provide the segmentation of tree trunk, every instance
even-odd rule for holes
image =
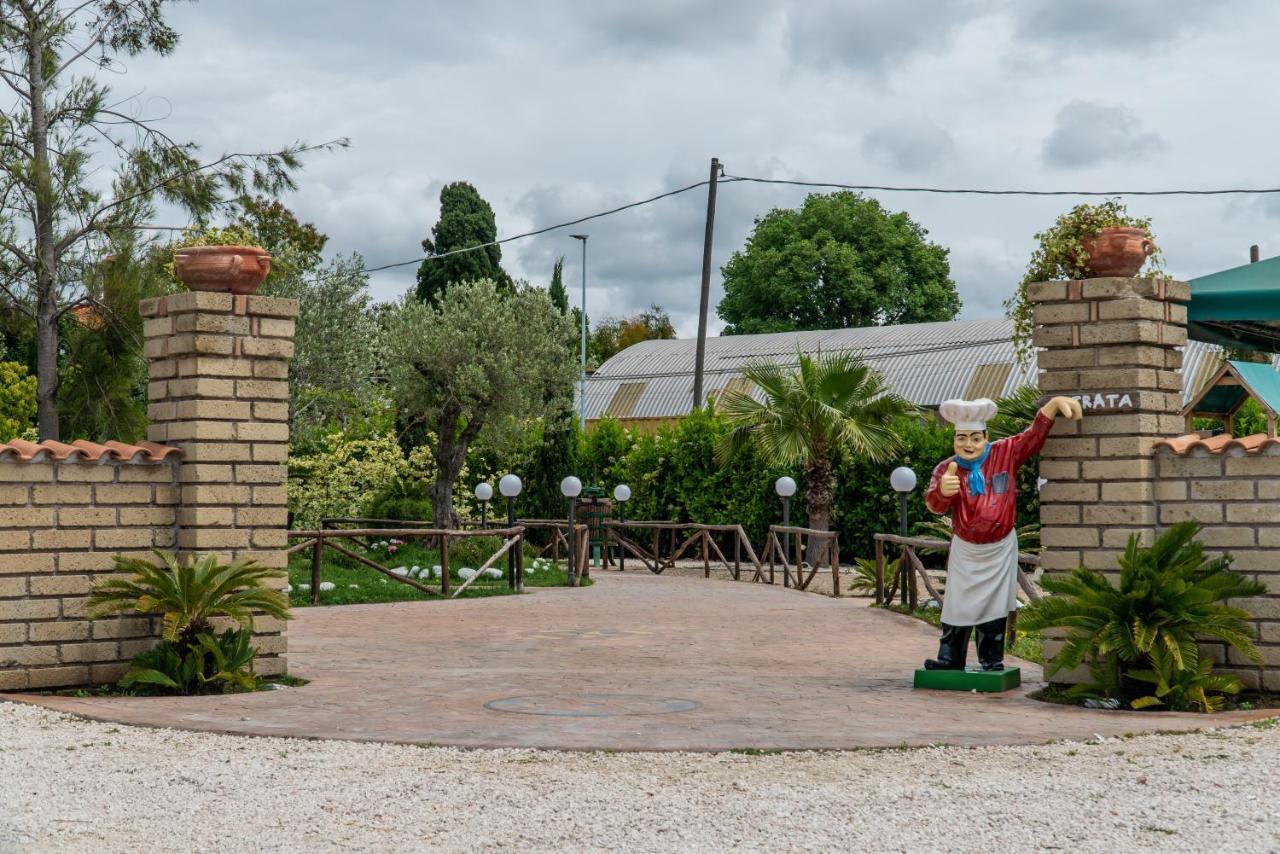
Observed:
[[[441,413],[437,426],[437,441],[433,456],[437,466],[437,478],[428,491],[432,506],[432,523],[435,528],[457,529],[460,521],[453,504],[453,491],[463,466],[469,445],[481,429],[481,422],[477,419],[471,421],[459,432],[458,425],[462,415],[456,406],[447,405]]]
[[[824,448],[817,448],[815,455],[806,472],[806,498],[808,513],[808,527],[816,530],[829,531],[834,497],[834,477],[831,465]],[[823,548],[826,544],[826,539],[811,537],[806,550],[806,558],[810,565],[816,565],[817,558],[825,554]]]
[[[37,374],[37,408],[39,439],[60,439],[57,406],[58,374],[57,279],[58,257],[54,231],[54,203],[48,144],[48,118],[45,106],[44,51],[47,36],[41,31],[42,23],[37,16],[28,14],[27,69],[30,84],[29,97],[33,159],[35,263],[36,269],[32,270],[36,292]]]

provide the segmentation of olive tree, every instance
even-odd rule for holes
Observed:
[[[436,527],[453,527],[457,522],[452,495],[469,446],[482,435],[517,429],[530,419],[553,415],[577,376],[574,363],[563,342],[571,335],[570,320],[555,308],[547,291],[523,285],[512,291],[500,290],[491,279],[453,284],[431,304],[409,297],[389,320],[386,343],[390,384],[403,417],[412,422],[425,423],[434,433],[436,443],[433,449],[438,475],[429,492]]]

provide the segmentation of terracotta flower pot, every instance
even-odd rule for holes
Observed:
[[[1156,248],[1140,227],[1110,227],[1101,229],[1093,239],[1081,239],[1082,246],[1088,257],[1085,264],[1088,278],[1105,277],[1132,277],[1142,268],[1147,258]]]
[[[175,270],[178,277],[190,291],[228,292],[241,295],[255,293],[269,272],[271,259],[265,250],[257,247],[234,245],[217,245],[192,247],[180,249],[175,253]]]

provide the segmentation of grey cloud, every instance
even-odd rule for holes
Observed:
[[[837,68],[880,74],[906,62],[915,54],[926,49],[936,51],[948,43],[961,26],[988,13],[993,5],[985,0],[962,0],[941,4],[932,0],[898,0],[889,4],[872,0],[812,0],[795,4],[790,10],[785,38],[792,65],[826,70]]]
[[[954,155],[955,146],[951,136],[947,131],[926,117],[904,117],[869,131],[862,139],[861,148],[864,155],[878,163],[900,171],[919,171],[931,168],[950,160]]]
[[[1008,6],[1013,21],[1015,38],[1041,43],[1065,52],[1147,49],[1166,43],[1192,31],[1202,19],[1221,12],[1221,5],[1197,0],[1074,0],[1017,0]]]
[[[1157,133],[1144,131],[1136,114],[1127,107],[1088,101],[1073,101],[1062,108],[1057,115],[1054,128],[1044,142],[1042,156],[1045,165],[1062,168],[1088,167],[1110,162],[1133,162],[1160,152],[1166,145]]]
[[[715,51],[742,41],[751,41],[770,20],[770,11],[778,6],[770,0],[743,0],[730,4],[714,0],[616,0],[586,4],[573,12],[574,21],[582,26],[589,41],[606,50],[621,49],[642,53],[653,51],[682,50]]]

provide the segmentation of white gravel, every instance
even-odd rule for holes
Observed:
[[[0,851],[476,851],[649,851],[764,850],[981,851],[1079,850],[1280,851],[1280,727],[1255,726],[1206,732],[1018,748],[953,748],[770,755],[557,753],[519,750],[477,751],[339,742],[248,738],[134,728],[82,721],[35,707],[0,702]]]

